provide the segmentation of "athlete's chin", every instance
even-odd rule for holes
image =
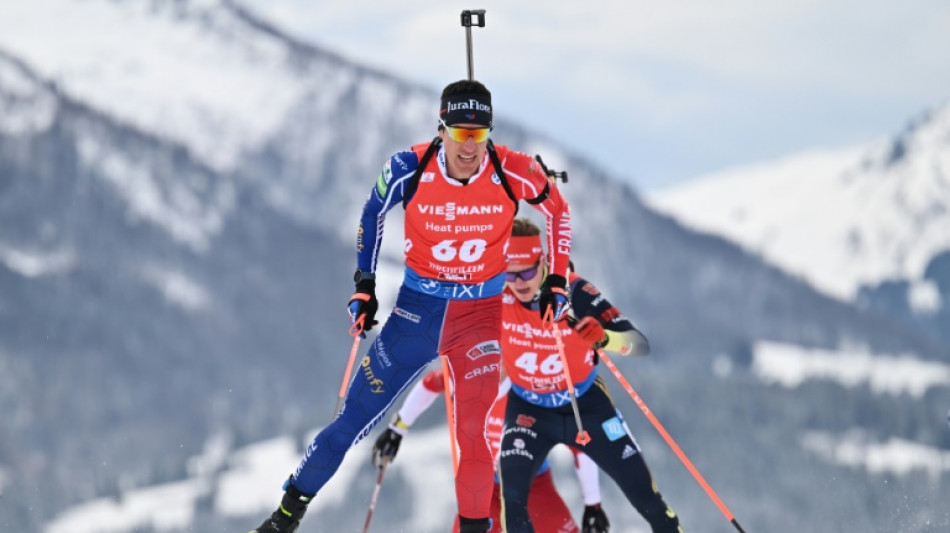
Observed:
[[[531,289],[524,289],[522,290],[514,289],[515,297],[522,303],[528,303],[532,301],[534,294]]]

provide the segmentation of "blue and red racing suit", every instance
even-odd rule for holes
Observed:
[[[489,517],[494,475],[491,450],[485,434],[486,418],[498,388],[500,360],[501,293],[504,287],[507,247],[516,209],[486,153],[479,171],[465,183],[447,177],[443,146],[420,174],[417,187],[405,206],[405,274],[393,311],[356,372],[339,417],[316,436],[291,481],[302,493],[315,494],[337,470],[347,450],[368,435],[405,388],[425,370],[427,364],[439,355],[446,356],[455,393],[454,416],[458,455],[456,486],[459,514],[471,518]],[[515,200],[534,200],[533,206],[547,218],[551,271],[566,276],[570,249],[570,217],[568,204],[531,156],[495,146]],[[364,205],[357,241],[357,263],[360,271],[375,272],[380,253],[386,212],[403,202],[403,195],[427,145],[422,144],[390,157]]]

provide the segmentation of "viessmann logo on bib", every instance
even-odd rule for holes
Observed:
[[[459,205],[453,202],[450,202],[442,205],[418,204],[417,206],[421,214],[430,214],[438,216],[444,216],[447,221],[455,220],[457,216],[474,215],[491,215],[504,213],[504,205]]]

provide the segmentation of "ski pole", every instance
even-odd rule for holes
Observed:
[[[382,466],[380,467],[375,486],[371,498],[367,514],[364,525],[363,533],[368,533],[371,521],[373,515],[380,491],[384,475],[389,462],[389,458],[383,460]]]
[[[723,502],[672,438],[642,399],[603,350],[598,348],[597,350],[600,360],[604,361],[608,368],[663,438],[726,518],[731,522],[740,533],[746,533]]]
[[[574,385],[570,372],[561,333],[553,317],[553,311],[549,307],[543,318],[544,322],[549,323],[556,342],[565,378],[568,388],[571,403],[576,423],[578,427],[578,431],[575,442],[582,446],[590,442],[591,438],[586,430],[584,430],[578,407]]]
[[[472,26],[485,27],[485,9],[479,10],[463,10],[461,13],[461,25],[466,28],[467,59],[468,71],[468,80],[474,80],[473,57],[472,35],[471,30]]]
[[[351,326],[349,330],[349,334],[354,337],[340,389],[338,395],[338,399],[333,416],[333,420],[337,417],[342,406],[350,379],[353,365],[357,356],[360,341],[363,336],[363,324],[365,315],[361,315]]]
[[[459,463],[457,447],[457,439],[455,423],[453,394],[449,363],[447,355],[440,355],[440,357],[443,373],[443,383],[445,395],[446,412],[450,438],[450,442],[453,464],[453,477],[457,477],[458,473]]]

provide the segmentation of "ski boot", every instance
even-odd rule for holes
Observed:
[[[306,496],[294,487],[289,479],[280,506],[257,528],[249,533],[292,533],[296,531],[303,516],[313,496]]]
[[[677,515],[671,508],[667,507],[661,518],[654,517],[654,519],[649,520],[653,533],[685,533],[681,526]]]

